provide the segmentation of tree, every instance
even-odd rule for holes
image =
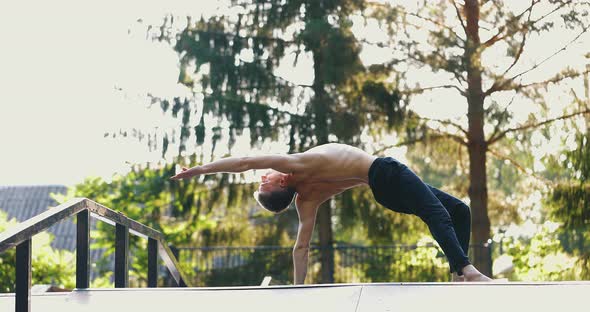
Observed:
[[[365,0],[311,1],[288,1],[271,0],[267,1],[231,1],[230,9],[239,13],[213,17],[193,22],[192,18],[178,34],[174,32],[174,17],[168,17],[155,35],[156,39],[170,42],[181,57],[179,81],[191,89],[194,95],[191,99],[178,97],[170,100],[153,96],[154,103],[159,103],[165,113],[170,107],[172,116],[181,118],[182,123],[179,137],[174,132],[163,134],[162,149],[165,154],[172,137],[179,142],[179,155],[186,151],[189,137],[194,137],[196,146],[204,144],[208,129],[212,132],[211,141],[213,149],[222,138],[223,124],[227,122],[229,130],[227,139],[230,150],[238,137],[249,132],[251,146],[259,146],[270,141],[288,141],[288,152],[299,152],[316,145],[337,141],[360,145],[360,134],[371,124],[392,126],[400,121],[402,116],[397,93],[387,88],[384,65],[365,69],[359,58],[360,46],[351,29],[350,15],[364,8]],[[322,272],[324,282],[332,282],[333,255],[331,248],[334,240],[332,230],[332,205],[328,201],[320,211],[318,219],[319,244],[324,248]],[[312,85],[296,84],[276,75],[277,67],[288,62],[287,53],[295,54],[294,67],[302,55],[311,58],[314,76]],[[367,110],[374,112],[369,115],[360,112]],[[195,154],[191,162],[197,162]]]
[[[586,117],[580,127],[573,123],[576,145],[574,149],[566,151],[561,162],[562,166],[558,166],[558,172],[562,173],[552,191],[548,200],[551,207],[551,216],[562,223],[560,238],[565,251],[577,257],[580,268],[580,274],[577,274],[580,279],[590,278],[590,160],[590,118]],[[585,99],[577,99],[576,104],[582,109],[588,109],[590,105],[590,88],[587,74],[585,80]],[[549,158],[547,162],[560,163],[554,158]]]
[[[546,108],[549,104],[544,100],[543,90],[567,80],[576,78],[589,70],[566,67],[549,77],[539,78],[533,77],[553,59],[571,48],[589,30],[588,14],[589,4],[585,2],[560,0],[546,2],[535,0],[514,6],[505,1],[452,0],[435,2],[424,1],[414,8],[407,6],[374,4],[370,16],[387,22],[385,26],[392,37],[389,42],[376,44],[393,48],[396,57],[394,69],[399,73],[399,55],[404,55],[408,60],[402,64],[411,68],[427,67],[433,74],[444,73],[441,78],[450,82],[438,85],[398,87],[408,101],[410,96],[441,90],[452,91],[465,102],[466,119],[458,120],[427,118],[415,113],[411,118],[415,124],[406,142],[437,140],[441,139],[457,142],[466,150],[469,167],[468,171],[469,183],[468,191],[473,221],[473,243],[484,244],[489,240],[491,228],[488,207],[488,154],[510,160],[509,156],[500,152],[514,133],[520,135],[552,122],[590,113],[586,109],[554,118],[540,120],[531,114],[528,120],[515,125],[515,117],[511,105],[515,102],[529,101]],[[551,42],[546,42],[547,53],[531,65],[524,62],[529,42],[560,30],[562,26],[570,30],[571,39],[564,43],[559,43],[549,48]],[[474,263],[484,273],[490,275],[489,253],[475,254]],[[505,57],[500,57],[498,51],[504,51]]]
[[[32,263],[32,284],[49,284],[57,286],[61,288],[72,289],[75,287],[75,267],[70,265],[75,259],[74,253],[64,250],[56,250],[49,246],[54,237],[48,232],[43,232],[34,236],[32,242],[33,246]],[[15,248],[11,248],[0,255],[0,292],[14,292],[15,288],[15,263],[16,255]],[[0,233],[18,224],[15,219],[8,219],[6,213],[0,210]]]
[[[176,247],[204,246],[219,246],[285,245],[292,234],[291,220],[297,216],[293,210],[277,216],[260,212],[256,207],[256,203],[251,195],[254,190],[252,186],[230,181],[231,175],[208,176],[202,183],[172,181],[168,179],[174,170],[174,165],[146,166],[135,165],[128,174],[114,176],[111,181],[105,181],[99,178],[88,178],[83,182],[69,189],[67,194],[54,196],[59,203],[75,197],[87,197],[107,207],[122,213],[128,217],[162,232],[167,242]],[[130,284],[134,286],[147,286],[147,240],[132,236],[130,243]],[[111,225],[99,221],[96,231],[92,233],[93,243],[92,248],[102,248],[106,250],[104,257],[98,264],[99,275],[108,275],[113,269],[106,260],[114,251],[114,231]],[[181,268],[194,283],[200,285],[210,277],[196,274],[199,262],[181,262]],[[209,190],[215,188],[215,193]],[[237,280],[233,283],[245,281]]]

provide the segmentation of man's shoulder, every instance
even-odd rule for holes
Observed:
[[[343,149],[352,148],[348,145],[339,143],[325,143],[327,144],[323,144],[315,146],[309,149],[302,153],[303,154],[313,154],[329,152],[336,151],[342,151]]]

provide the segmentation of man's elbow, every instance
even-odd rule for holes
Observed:
[[[252,158],[247,156],[243,156],[245,157],[240,157],[238,161],[238,166],[241,172],[251,170],[249,169],[253,169],[252,164]]]
[[[309,245],[307,245],[301,244],[303,245],[296,244],[293,249],[293,253],[297,253],[308,252],[309,250]]]

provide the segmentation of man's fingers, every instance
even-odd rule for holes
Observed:
[[[183,177],[182,176],[180,173],[175,175],[169,178],[172,180],[179,180]]]
[[[169,178],[173,180],[178,180],[187,178],[191,176],[193,176],[188,172],[189,168],[183,167],[182,166],[182,171],[171,177]]]
[[[184,175],[183,173],[189,169],[185,167],[182,167],[182,172],[178,173],[168,179],[174,180],[178,180],[182,179]]]
[[[177,174],[171,177],[170,179],[177,180],[183,179],[187,178],[187,174],[183,171],[183,172]]]

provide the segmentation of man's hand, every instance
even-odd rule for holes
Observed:
[[[170,178],[171,180],[175,180],[186,179],[199,175],[199,174],[197,171],[198,167],[194,167],[189,169],[185,167],[183,167],[181,172],[175,175]]]

